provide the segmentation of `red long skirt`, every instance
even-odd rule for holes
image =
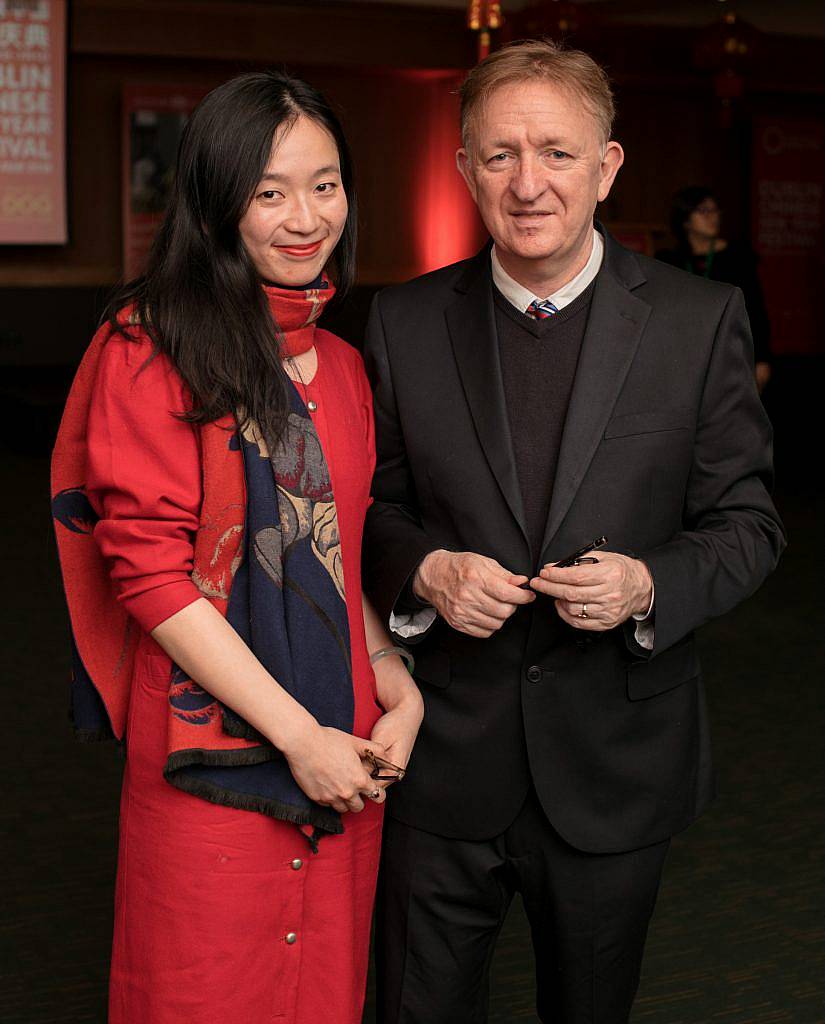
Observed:
[[[323,838],[315,855],[298,827],[258,814],[215,805],[175,789],[161,777],[165,760],[166,681],[139,674],[135,681],[129,718],[128,752],[121,804],[120,840],[110,992],[110,1024],[356,1024],[361,1021],[368,960],[368,945],[379,853],[383,807],[368,802],[364,812],[345,816],[345,834]]]

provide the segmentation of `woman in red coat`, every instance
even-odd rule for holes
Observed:
[[[340,126],[323,97],[305,83],[277,74],[250,74],[215,89],[192,115],[182,139],[174,195],[144,276],[124,288],[78,371],[55,448],[53,506],[76,648],[73,699],[76,723],[89,736],[111,731],[126,743],[110,998],[112,1024],[209,1024],[234,1021],[355,1024],[361,1018],[385,787],[403,773],[422,716],[422,702],[403,661],[361,593],[360,545],[374,461],[372,400],[358,353],[315,324],[328,299],[347,290],[353,274],[356,214],[350,159]]]

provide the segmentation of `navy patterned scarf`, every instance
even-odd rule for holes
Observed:
[[[227,619],[271,675],[322,724],[351,734],[355,717],[349,634],[338,523],[329,471],[315,427],[295,387],[287,427],[277,451],[271,455],[254,425],[235,435],[233,446],[241,446],[248,495],[243,559],[232,582]],[[238,764],[240,752],[233,752],[231,767],[212,763],[188,763],[188,750],[170,756],[165,775],[177,787],[214,800],[263,810],[274,816],[335,834],[342,831],[340,817],[333,809],[313,803],[296,784],[285,758],[238,715],[221,706],[224,732],[262,744],[244,754],[267,753],[268,760],[255,764]],[[211,751],[213,761],[221,756]]]

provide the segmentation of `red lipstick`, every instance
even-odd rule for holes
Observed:
[[[299,245],[285,246],[280,245],[274,246],[278,251],[287,255],[300,258],[303,257],[308,258],[317,254],[323,243],[323,239],[316,242],[304,245]]]

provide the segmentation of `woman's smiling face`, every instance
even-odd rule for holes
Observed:
[[[347,198],[342,184],[339,155],[332,135],[318,123],[300,115],[293,124],[275,135],[266,170],[239,225],[241,239],[258,273],[263,280],[277,285],[298,286],[310,283],[318,276],[328,261],[344,230],[348,209]]]

